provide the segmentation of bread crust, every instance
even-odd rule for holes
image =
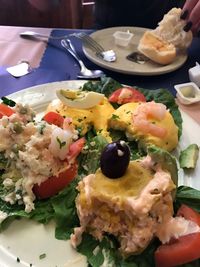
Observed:
[[[142,37],[139,43],[138,48],[139,52],[140,52],[149,58],[153,61],[163,65],[166,65],[172,63],[176,57],[176,49],[174,45],[170,43],[167,42],[158,36],[153,33],[153,31],[146,31]]]

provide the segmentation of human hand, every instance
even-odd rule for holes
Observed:
[[[200,1],[198,0],[186,0],[186,1],[183,7],[183,11],[181,16],[181,20],[182,19],[186,20],[187,24],[185,25],[184,29],[186,32],[190,30],[191,29],[194,35],[196,35],[200,29]]]

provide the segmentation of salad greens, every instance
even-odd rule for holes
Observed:
[[[64,240],[69,239],[75,227],[79,226],[79,220],[76,212],[75,201],[77,194],[76,186],[82,177],[92,172],[95,172],[99,166],[99,160],[101,153],[107,142],[101,135],[96,136],[95,132],[92,130],[86,134],[86,144],[82,154],[78,157],[79,167],[78,176],[63,190],[57,195],[46,200],[35,200],[35,209],[29,213],[24,212],[24,206],[14,205],[4,202],[1,198],[5,193],[3,188],[2,179],[0,179],[0,207],[1,211],[7,213],[8,217],[0,224],[0,230],[3,231],[14,219],[23,218],[27,218],[46,224],[51,220],[56,221],[55,238]],[[154,252],[159,244],[159,240],[153,240],[149,246],[139,255],[135,255],[123,260],[118,251],[118,242],[111,236],[107,236],[100,242],[96,240],[88,234],[84,234],[82,243],[76,249],[87,257],[89,265],[93,267],[101,267],[106,258],[106,267],[145,267],[154,266]],[[136,88],[145,95],[148,101],[152,100],[165,104],[170,110],[179,129],[179,137],[181,136],[182,130],[182,119],[179,111],[173,96],[165,89],[152,90],[147,90],[140,88]],[[200,212],[200,191],[186,186],[182,186],[177,189],[174,205],[175,211],[184,203]],[[83,86],[83,90],[100,92],[108,96],[115,90],[123,86],[111,78],[104,77],[98,82],[88,82]],[[125,139],[129,144],[131,152],[131,159],[135,159],[140,157],[146,152],[139,148],[135,141],[128,142],[122,132],[112,131],[111,135],[114,141],[121,138]],[[2,153],[0,153],[0,171],[7,163]],[[184,265],[185,267],[196,266],[200,266],[200,261],[194,261],[196,262]],[[160,151],[152,148],[149,153],[159,152]],[[171,165],[167,167],[171,168]]]

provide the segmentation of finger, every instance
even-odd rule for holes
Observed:
[[[184,5],[183,8],[183,12],[187,10],[188,10],[190,14],[191,11],[198,2],[200,0],[187,0]]]
[[[200,32],[200,19],[197,24],[196,22],[195,26],[194,24],[193,26],[191,30],[192,30],[194,36],[197,36]]]
[[[199,24],[198,23],[200,19],[200,1],[198,1],[194,8],[192,10],[189,14],[188,22],[189,21],[190,21],[194,24],[193,25]]]

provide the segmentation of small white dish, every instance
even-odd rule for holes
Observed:
[[[200,100],[200,90],[198,86],[193,82],[189,82],[187,83],[179,84],[174,86],[177,92],[177,97],[182,104],[187,105],[193,104],[199,102]]]
[[[120,46],[124,47],[128,46],[131,40],[134,35],[132,32],[131,34],[129,30],[127,31],[116,31],[113,35],[115,39],[115,44]]]
[[[189,72],[189,75],[190,81],[196,83],[197,86],[200,87],[200,66],[198,62],[196,62],[196,66],[189,69],[188,74]]]

